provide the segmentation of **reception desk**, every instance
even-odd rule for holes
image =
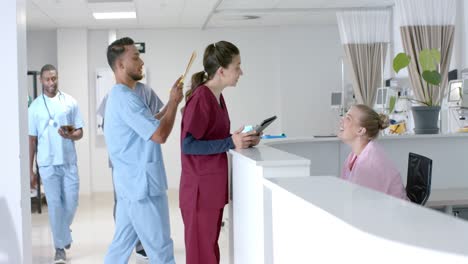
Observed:
[[[433,159],[432,182],[432,188],[437,189],[468,187],[468,134],[439,134],[435,135],[418,135],[386,136],[378,138],[377,142],[383,147],[391,160],[395,163],[401,174],[404,183],[406,183],[406,179],[408,159],[408,153],[413,152],[427,157]],[[342,165],[350,150],[348,146],[336,138],[309,138],[265,141],[262,144],[311,160],[310,175],[340,175]]]
[[[393,198],[337,179],[343,162],[350,149],[336,138],[269,140],[254,148],[230,152],[232,162],[230,215],[231,253],[231,263],[337,263],[345,260],[350,263],[388,263],[397,261],[408,263],[410,259],[431,263],[468,263],[468,250],[464,249],[468,241],[468,223],[426,208]],[[378,140],[396,164],[405,182],[407,166],[408,152],[418,153],[433,158],[433,186],[441,188],[468,187],[468,162],[460,162],[468,151],[468,138],[464,135],[433,135],[425,136],[384,137]],[[378,225],[387,216],[386,224]],[[425,234],[417,236],[417,231]],[[341,259],[340,254],[347,257]]]
[[[229,207],[230,217],[230,235],[231,241],[230,245],[231,263],[271,263],[270,254],[264,250],[264,240],[271,240],[271,234],[263,231],[264,222],[269,220],[265,216],[266,211],[264,199],[264,179],[276,177],[285,177],[299,175],[308,175],[310,168],[310,161],[304,158],[273,148],[266,146],[260,146],[254,148],[229,152],[232,154],[231,161],[232,170],[231,175],[231,199]]]
[[[393,263],[452,263],[468,263],[468,222],[433,211],[341,180],[334,177],[318,177],[281,178],[266,180],[267,187],[271,197],[271,223],[269,232],[273,233],[271,241],[265,241],[272,253],[273,263]]]

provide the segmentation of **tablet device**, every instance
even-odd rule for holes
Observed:
[[[256,132],[260,134],[261,133],[275,120],[276,120],[277,116],[273,116],[264,120],[263,120],[261,124],[256,126],[254,129]]]

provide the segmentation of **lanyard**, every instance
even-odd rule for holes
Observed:
[[[51,115],[51,114],[45,99],[44,93],[42,93],[42,96],[44,104],[46,108],[47,112],[49,116],[49,125],[55,127],[57,127],[57,122],[55,122]],[[58,97],[59,95],[59,102],[60,100],[61,102],[60,97],[62,94],[59,90],[58,93],[59,91]],[[54,116],[55,118],[55,113]]]

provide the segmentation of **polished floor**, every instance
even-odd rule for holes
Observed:
[[[80,196],[79,207],[75,219],[71,227],[74,241],[70,250],[67,251],[67,263],[80,264],[84,264],[103,263],[104,256],[112,239],[114,230],[114,224],[112,216],[113,202],[113,193],[101,193],[90,196]],[[54,248],[48,220],[47,210],[47,206],[43,206],[43,211],[41,215],[36,212],[32,213],[32,230],[33,264],[48,264],[53,263]],[[178,205],[178,193],[175,191],[169,191],[170,216],[172,236],[174,243],[176,263],[186,264],[185,255],[183,229],[183,224],[182,219]],[[221,231],[219,242],[221,253],[221,263],[227,264],[229,256],[228,249],[228,235],[229,231],[226,224]],[[128,263],[147,263],[147,261],[139,258],[133,253]]]

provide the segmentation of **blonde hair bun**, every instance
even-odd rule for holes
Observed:
[[[387,115],[380,113],[379,116],[379,130],[382,130],[388,127],[390,123],[389,117]]]

